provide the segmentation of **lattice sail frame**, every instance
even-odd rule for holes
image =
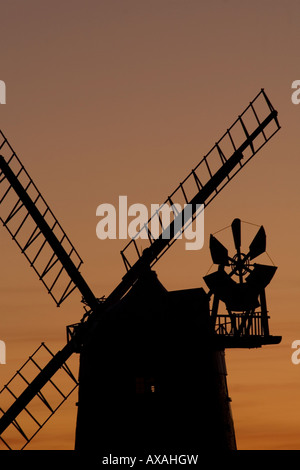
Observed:
[[[67,364],[63,363],[60,369],[60,377],[56,376],[55,383],[51,378],[47,383],[36,395],[37,400],[32,402],[22,410],[17,419],[14,419],[6,431],[0,437],[0,448],[12,450],[11,446],[8,442],[13,441],[15,449],[23,450],[30,442],[78,386],[78,382]],[[1,401],[9,402],[8,398],[15,400],[28,385],[32,379],[42,370],[45,362],[54,357],[54,355],[44,342],[41,344],[9,381],[0,391],[0,395]],[[5,410],[0,408],[1,415],[5,415]]]
[[[170,195],[157,211],[129,242],[121,252],[122,257],[126,270],[129,271],[136,261],[141,258],[144,249],[151,248],[157,239],[162,237],[166,229],[162,222],[161,213],[165,208],[170,215],[170,224],[176,223],[179,228],[167,242],[163,250],[152,259],[151,266],[153,266],[182,234],[186,228],[229,182],[252,158],[271,138],[280,128],[277,118],[277,114],[263,89],[262,89],[242,113],[209,151]],[[217,183],[208,196],[199,201],[192,218],[188,220],[176,210],[176,203],[182,207],[193,204],[194,199],[200,194],[220,171],[233,156],[238,153],[242,155],[222,180],[216,177]],[[161,228],[158,237],[154,237],[151,229],[152,223]],[[182,220],[182,224],[177,223],[178,217]]]
[[[11,185],[2,171],[0,174],[0,204],[1,214],[0,219],[12,238],[17,244],[24,255],[58,306],[72,293],[76,286],[66,273],[62,264],[51,248],[47,240],[32,218],[21,200],[13,190]],[[33,202],[40,212],[78,270],[83,262],[78,253],[28,173],[6,138],[0,130],[0,153],[4,158]]]

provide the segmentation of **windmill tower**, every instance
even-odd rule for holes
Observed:
[[[225,363],[223,353],[225,347],[249,347],[249,337],[258,346],[281,340],[269,335],[266,314],[257,319],[261,328],[256,331],[251,327],[256,306],[250,304],[241,312],[240,329],[233,329],[233,314],[238,322],[238,313],[232,309],[228,314],[232,327],[229,331],[216,327],[219,317],[217,307],[219,300],[228,302],[219,286],[220,277],[204,278],[210,289],[208,295],[202,288],[168,292],[160,282],[152,268],[197,216],[270,139],[280,129],[277,114],[265,93],[262,89],[239,117],[168,198],[162,206],[174,208],[176,203],[187,204],[191,209],[188,216],[173,209],[169,227],[164,227],[158,210],[141,230],[146,232],[145,244],[140,250],[135,236],[121,252],[126,271],[121,281],[107,298],[98,299],[80,273],[82,260],[6,138],[1,132],[0,149],[0,200],[1,220],[59,307],[75,289],[81,293],[86,308],[81,322],[67,327],[67,344],[54,355],[43,342],[0,393],[9,393],[14,401],[5,411],[1,405],[0,440],[9,449],[9,429],[14,428],[24,440],[23,449],[80,383],[75,448],[79,450],[98,449],[100,444],[103,452],[112,451],[121,452],[167,449],[222,449],[235,448],[234,431],[227,391]],[[219,274],[230,261],[242,280],[244,270],[250,269],[240,251],[233,259],[225,256],[226,249],[219,243],[213,241],[212,257],[220,265]],[[34,399],[39,399],[49,412],[49,417],[40,421],[29,407]],[[79,382],[66,364],[73,353],[80,353]],[[56,384],[55,379],[61,370],[71,382],[69,392],[62,392]],[[45,394],[45,387],[50,384],[61,394],[61,400],[53,406]],[[40,366],[36,357],[42,348],[50,354],[50,361],[44,366]],[[25,430],[21,423],[23,413],[35,424],[34,432]],[[25,370],[28,363],[36,365],[37,375],[31,380],[26,378]],[[24,381],[21,393],[13,391],[16,379]],[[160,228],[159,234],[154,236],[151,229],[154,217]],[[260,267],[248,276],[258,280]],[[211,312],[209,302],[212,295],[214,299]],[[234,237],[238,240],[238,230],[234,229]],[[259,294],[263,300],[261,283]],[[229,274],[225,282],[232,280]]]

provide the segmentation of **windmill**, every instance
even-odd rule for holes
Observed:
[[[138,246],[135,236],[120,253],[127,271],[121,281],[107,298],[98,299],[80,273],[82,260],[5,136],[1,131],[0,156],[0,199],[1,221],[21,250],[55,302],[59,306],[76,290],[80,292],[85,311],[81,322],[67,326],[67,344],[54,355],[43,342],[1,391],[12,396],[12,404],[5,410],[1,408],[0,438],[5,448],[11,448],[6,434],[12,427],[24,440],[23,449],[80,383],[75,448],[81,450],[100,447],[105,450],[140,449],[179,446],[199,447],[199,437],[189,422],[192,416],[202,429],[200,433],[202,445],[235,448],[234,433],[226,385],[225,362],[221,360],[225,345],[217,346],[215,340],[225,337],[212,327],[208,295],[201,288],[168,292],[160,282],[152,268],[197,216],[199,207],[206,207],[233,178],[271,138],[280,128],[276,112],[263,88],[233,124],[166,200],[162,206],[175,207],[173,202],[187,204],[193,207],[189,219],[173,211],[169,227],[169,238],[164,237],[165,230],[158,211],[152,217],[158,219],[160,234],[154,237],[150,229],[151,219],[142,228],[147,234],[142,248]],[[242,347],[249,342],[249,333],[256,337],[256,346],[273,341],[267,329],[261,329],[258,335],[249,330],[230,335],[230,341]],[[29,407],[34,399],[40,400],[50,415],[40,422]],[[74,377],[66,361],[75,353],[80,353],[79,381]],[[61,370],[71,382],[70,391],[62,392],[54,380]],[[53,406],[43,390],[49,384],[58,391],[61,400]],[[23,413],[37,427],[31,434],[20,424]],[[25,370],[28,362],[37,368],[37,374],[32,380],[26,379]],[[50,359],[43,367],[39,365],[37,357],[41,350],[49,353]],[[23,390],[19,393],[13,389],[16,380],[22,380]],[[201,360],[201,373],[199,373],[199,356]]]

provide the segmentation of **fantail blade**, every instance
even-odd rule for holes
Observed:
[[[227,266],[229,265],[228,254],[228,250],[223,246],[221,242],[220,242],[212,235],[210,235],[210,250],[213,262],[216,264],[221,265]]]
[[[251,260],[255,258],[266,251],[266,234],[263,226],[261,226],[253,240],[249,247],[249,255],[248,255]]]
[[[241,243],[241,220],[237,218],[235,219],[234,219],[231,225],[232,231],[233,236],[234,240],[235,247],[237,251],[240,251]]]

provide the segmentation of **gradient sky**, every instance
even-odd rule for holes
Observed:
[[[210,205],[205,214],[205,246],[198,252],[184,250],[184,243],[177,242],[156,267],[159,278],[169,290],[205,286],[202,278],[211,266],[208,244],[209,234],[229,225],[235,217],[266,227],[267,251],[279,269],[267,290],[271,334],[283,336],[281,344],[256,350],[226,350],[228,382],[239,449],[300,449],[300,367],[291,363],[291,341],[300,339],[299,296],[299,201],[299,141],[300,107],[291,103],[291,83],[299,78],[300,1],[176,0],[44,0],[0,0],[1,27],[0,32],[1,57],[0,78],[6,82],[8,104],[0,106],[1,128],[84,260],[82,272],[97,296],[108,295],[125,273],[119,252],[125,241],[113,240],[100,241],[96,236],[96,207],[102,203],[116,203],[119,195],[127,195],[129,203],[161,203],[221,136],[263,86],[277,111],[282,129]],[[41,342],[45,341],[54,352],[65,344],[65,325],[79,321],[83,311],[76,293],[58,310],[3,227],[0,232],[1,254],[0,339],[6,341],[7,365],[0,365],[1,388]],[[75,392],[65,405],[32,442],[30,449],[72,449],[74,444],[77,396]]]

